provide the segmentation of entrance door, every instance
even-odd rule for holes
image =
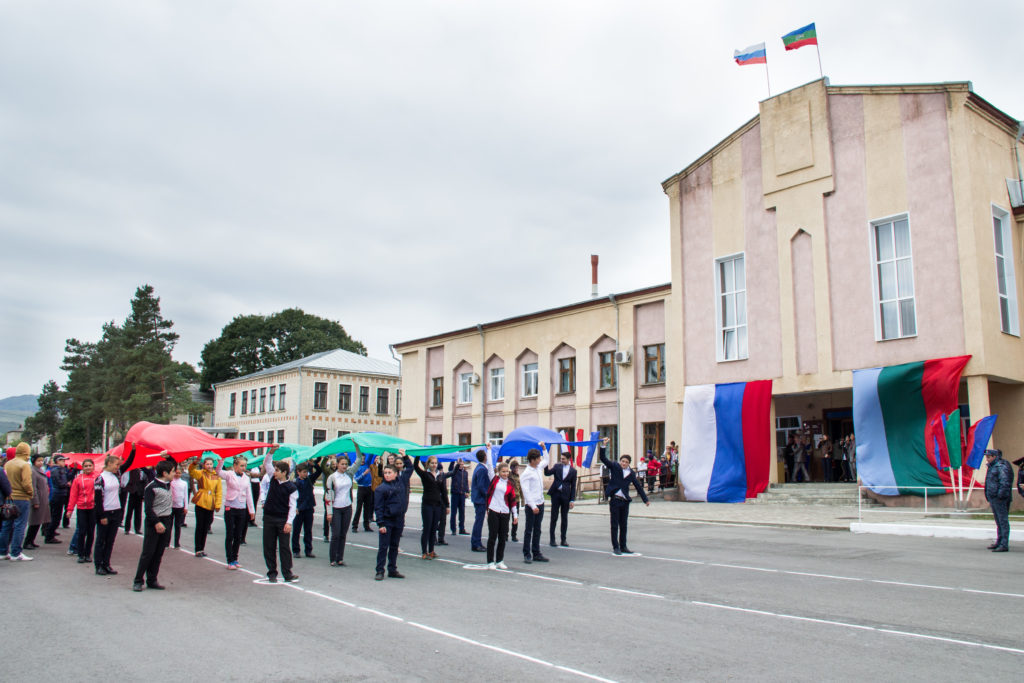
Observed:
[[[653,422],[651,423],[643,423],[643,444],[644,456],[649,451],[658,457],[664,452],[665,440],[665,422]],[[639,457],[635,460],[639,461]]]

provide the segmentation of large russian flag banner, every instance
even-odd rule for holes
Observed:
[[[934,458],[934,445],[937,440],[945,441],[941,419],[942,414],[951,414],[957,407],[960,376],[971,356],[963,356],[853,371],[853,411],[858,476],[864,485],[881,495],[924,494],[922,487],[951,487],[949,473],[938,471]]]
[[[687,386],[684,392],[683,423],[678,475],[688,501],[744,502],[746,498],[755,497],[767,487],[770,467],[773,460],[771,442],[773,433],[770,422],[772,380],[754,382]]]

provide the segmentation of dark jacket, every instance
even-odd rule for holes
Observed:
[[[615,496],[617,492],[621,491],[627,502],[631,501],[629,493],[629,486],[632,484],[646,504],[648,499],[643,489],[639,484],[636,478],[636,472],[632,468],[629,475],[625,476],[621,465],[617,462],[613,462],[606,457],[606,449],[602,445],[599,450],[600,460],[608,470],[610,475],[610,479],[606,489],[606,495],[610,500]]]
[[[143,505],[145,521],[154,525],[159,522],[167,521],[172,513],[172,500],[169,481],[165,482],[155,478],[147,486],[143,494]]]
[[[544,475],[555,477],[548,491],[549,496],[554,497],[560,495],[568,495],[568,500],[571,502],[575,500],[577,476],[576,468],[570,466],[569,472],[563,482],[562,473],[563,466],[559,463],[551,467],[544,467]]]
[[[490,477],[486,467],[482,463],[478,463],[473,472],[472,480],[471,501],[474,505],[479,504],[486,505],[488,492],[490,483]]]
[[[1018,470],[1017,487],[1018,493],[1024,498],[1024,465]]]
[[[1001,501],[1010,499],[1013,482],[1012,465],[1001,457],[996,457],[989,463],[985,481],[985,496],[988,501],[996,500]]]
[[[61,466],[55,466],[50,468],[49,472],[50,480],[50,500],[66,500],[70,493],[70,484],[72,478],[67,467]]]
[[[408,455],[403,458],[404,465],[403,469],[395,481],[403,486],[404,490],[403,507],[401,511],[401,517],[404,521],[404,516],[408,509],[411,483],[411,477],[414,472],[413,464]]]
[[[386,527],[396,522],[404,523],[404,517],[407,500],[405,485],[397,478],[391,482],[383,481],[374,492],[374,514],[377,525]]]
[[[465,467],[458,469],[454,460],[449,465],[448,469],[451,480],[451,494],[454,496],[464,496],[470,492],[469,483],[469,477]]]
[[[129,494],[141,495],[150,481],[154,479],[148,468],[140,468],[130,471],[128,481],[125,487]]]
[[[444,473],[439,469],[433,474],[421,466],[421,460],[418,456],[414,462],[414,467],[416,472],[420,478],[422,483],[422,505],[445,506],[447,502],[443,484],[444,481],[448,475]]]
[[[0,468],[0,495],[3,499],[7,499],[10,496],[12,491],[10,483],[3,468]]]
[[[310,475],[304,479],[296,477],[294,481],[296,489],[299,493],[296,507],[297,511],[311,510],[315,509],[314,485],[316,480],[322,472],[322,469],[317,465],[313,463]]]

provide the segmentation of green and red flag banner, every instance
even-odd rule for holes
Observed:
[[[813,22],[805,26],[795,30],[781,37],[786,51],[794,50],[807,45],[817,45],[817,39],[815,23]]]

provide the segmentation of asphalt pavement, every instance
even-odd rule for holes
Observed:
[[[399,566],[407,578],[373,581],[377,534],[350,533],[344,568],[330,568],[323,539],[314,535],[315,559],[296,559],[297,584],[265,585],[260,530],[253,528],[240,556],[241,572],[224,567],[224,525],[218,518],[207,544],[208,558],[192,556],[192,527],[183,531],[184,551],[168,550],[159,578],[168,590],[134,593],[130,589],[142,537],[118,535],[112,563],[120,575],[102,578],[64,554],[67,545],[42,546],[31,563],[0,562],[0,590],[8,635],[0,643],[0,680],[111,680],[191,681],[197,678],[236,681],[416,680],[487,679],[497,681],[572,680],[846,680],[872,678],[941,681],[977,680],[989,676],[1016,678],[1024,665],[1018,613],[1024,602],[1024,548],[993,555],[979,541],[864,535],[805,529],[711,523],[632,516],[629,544],[640,556],[612,556],[607,519],[596,506],[570,514],[569,548],[552,548],[542,539],[549,563],[524,564],[521,543],[507,545],[508,572],[468,569],[484,559],[469,549],[469,536],[449,536],[437,560],[419,560],[419,514],[415,503],[409,513]]]

